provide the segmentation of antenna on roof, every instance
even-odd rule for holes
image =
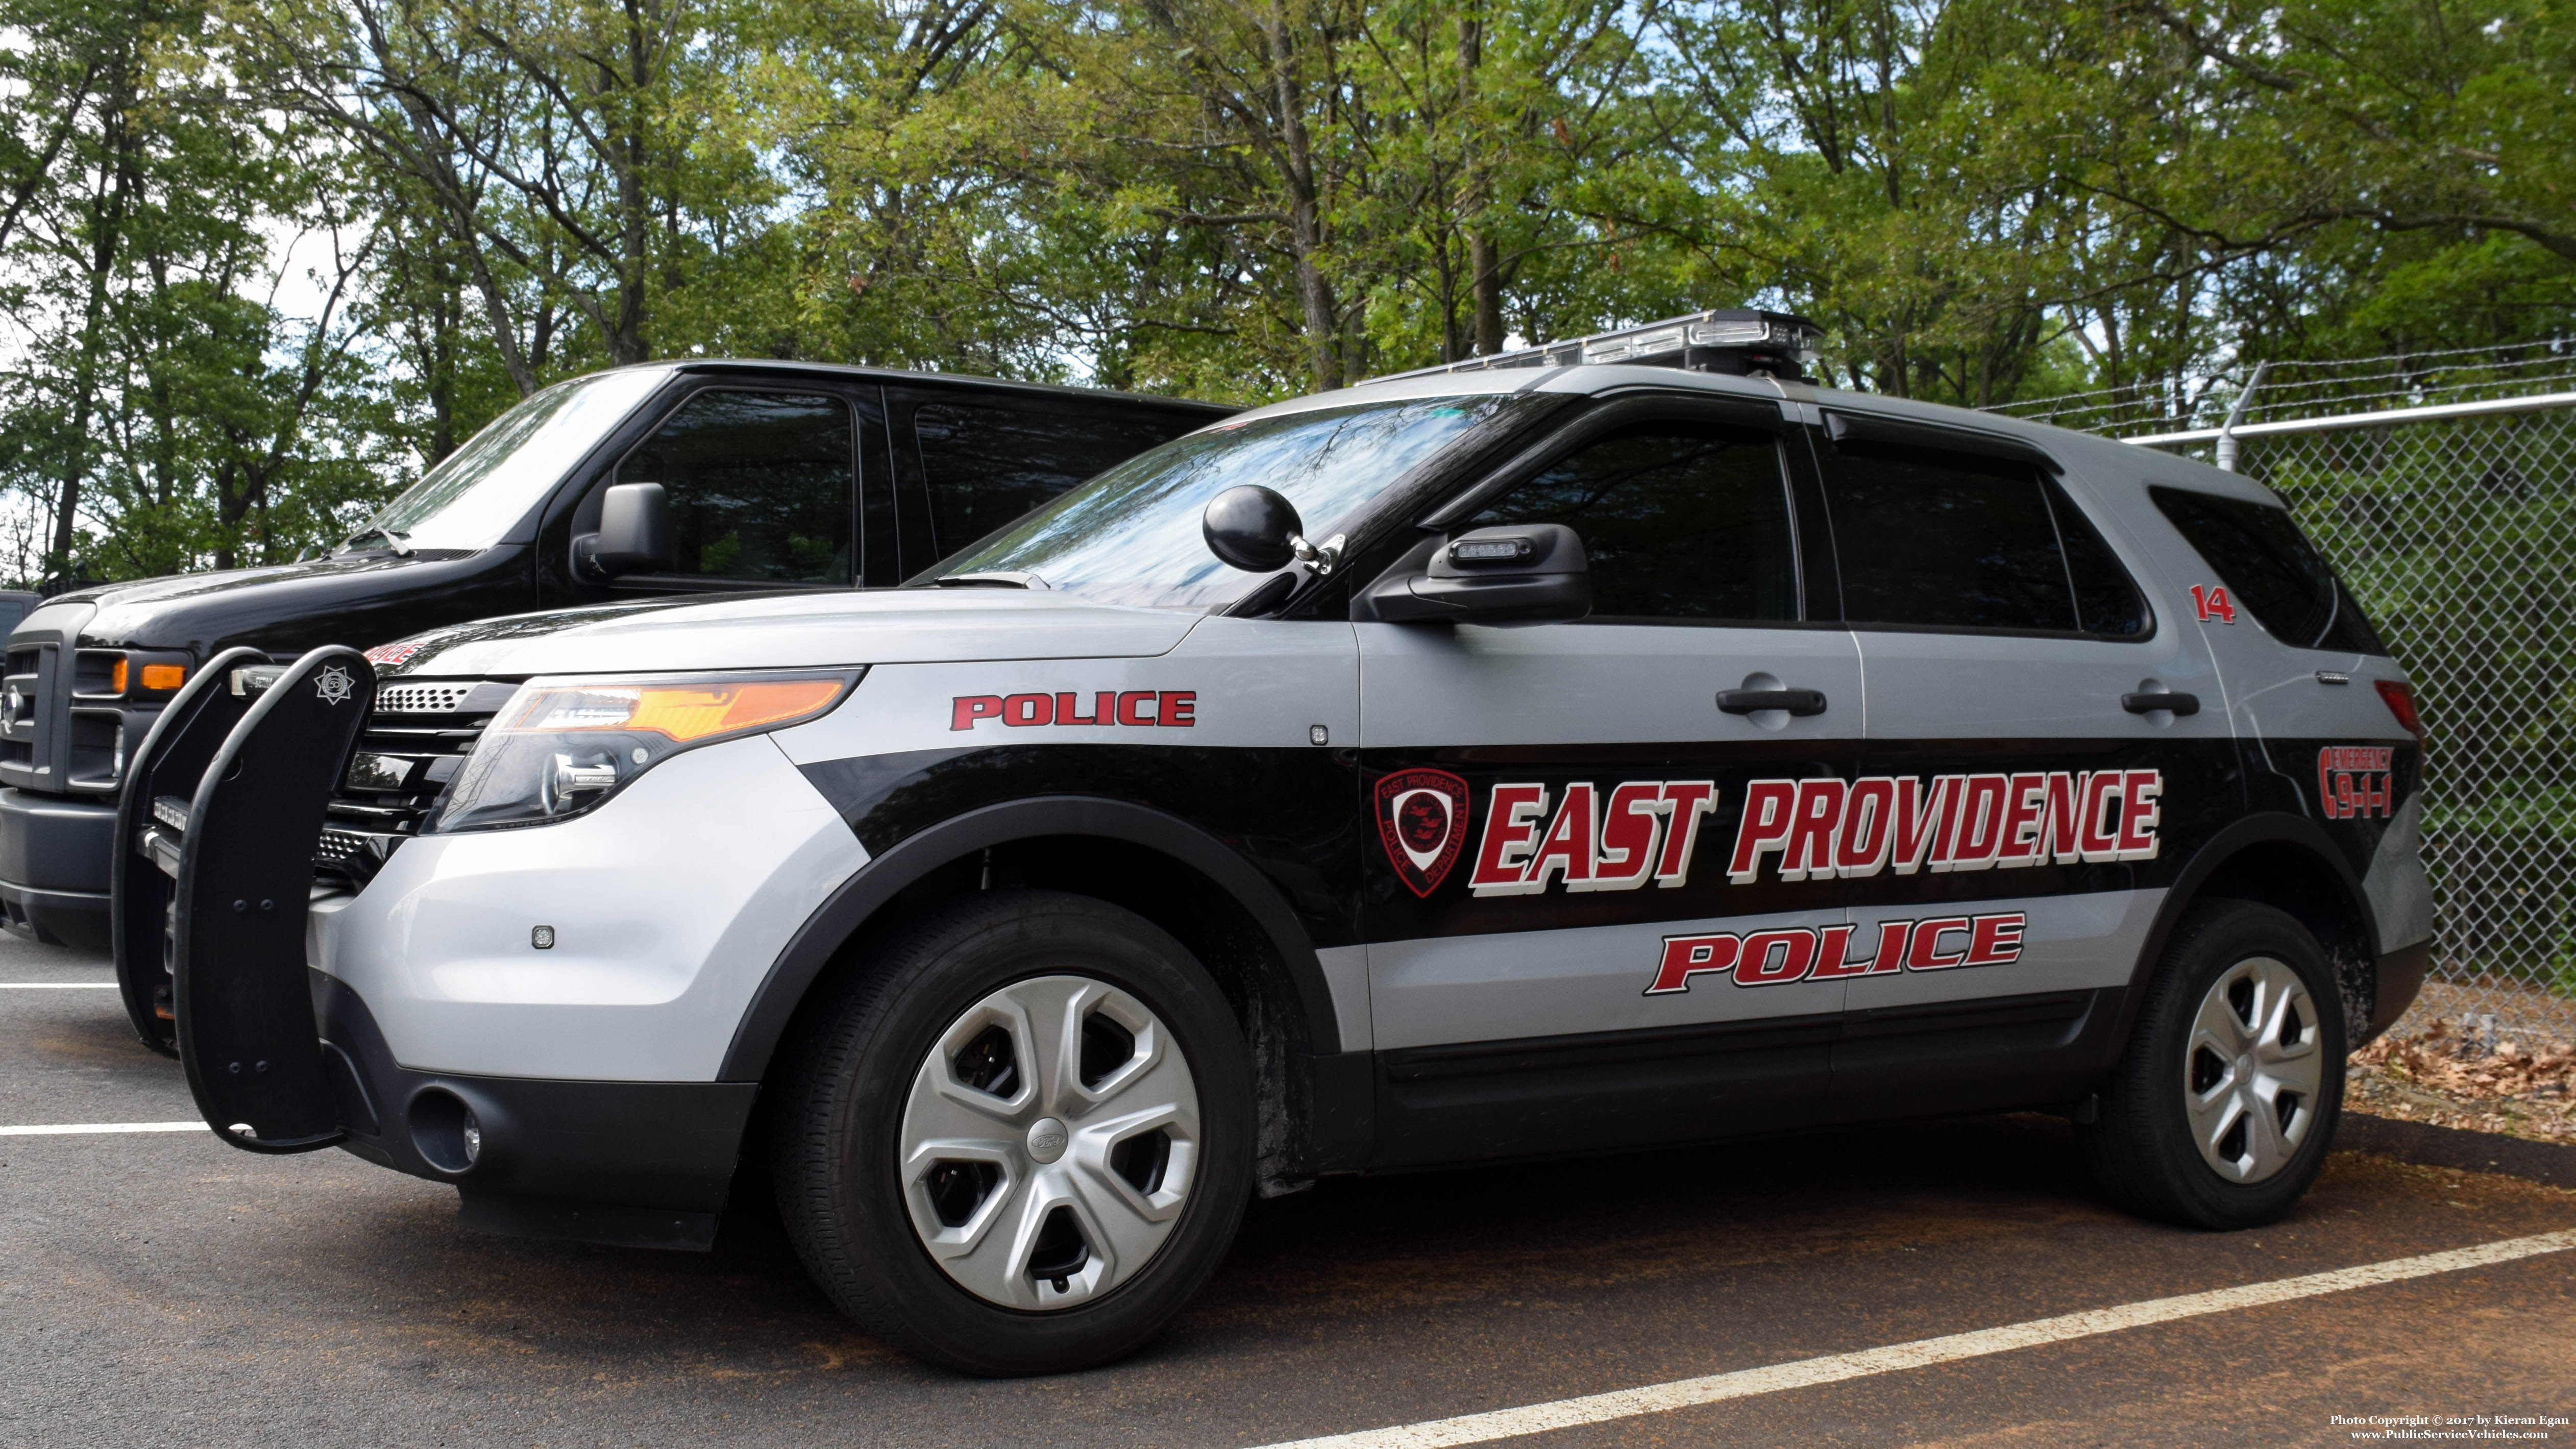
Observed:
[[[1694,371],[1735,375],[1766,375],[1785,380],[1804,380],[1803,367],[1820,356],[1821,330],[1811,321],[1791,314],[1755,309],[1717,309],[1569,340],[1453,362],[1372,379],[1386,381],[1468,371],[1610,364],[1666,366]]]

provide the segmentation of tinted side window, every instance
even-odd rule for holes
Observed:
[[[837,396],[727,391],[699,392],[621,462],[615,482],[661,482],[669,499],[675,542],[673,572],[685,575],[770,582],[847,583],[851,576],[854,440],[851,407]]]
[[[2030,469],[2003,464],[1989,468],[1943,455],[1857,456],[1829,447],[1822,450],[1826,489],[1839,559],[1846,619],[1856,627],[1881,624],[2072,632],[2080,628],[2070,577],[2044,484]]]
[[[2323,557],[2299,530],[2285,509],[2174,488],[2156,486],[2149,491],[2157,506],[2211,566],[2232,595],[2274,637],[2291,646],[2386,655],[2386,647]]]
[[[1763,433],[1678,422],[1650,424],[1616,433],[1557,462],[1470,521],[1465,527],[1537,522],[1567,524],[1581,537],[1589,563],[1596,619],[1783,621],[1801,617],[1789,509],[1775,438]]]
[[[1194,428],[1200,420],[1179,415],[1103,412],[1077,414],[969,403],[934,403],[914,409],[914,431],[929,498],[933,558],[950,555],[1123,460]]]
[[[2058,486],[2050,482],[2047,491],[2074,590],[2081,629],[2088,633],[2117,637],[2137,637],[2146,634],[2151,620],[2143,599],[2116,556],[2082,513]]]

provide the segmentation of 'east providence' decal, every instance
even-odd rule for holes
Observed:
[[[1374,793],[1377,824],[1381,842],[1398,877],[1417,897],[1428,897],[1444,880],[1460,854],[1466,837],[1470,798],[1467,782],[1452,773],[1432,768],[1410,768],[1389,773],[1377,782]]]
[[[1891,868],[1897,874],[1961,872],[2059,863],[2153,860],[2160,847],[2162,780],[2157,770],[2098,771],[1892,777],[1763,780],[1750,783],[1727,875],[1732,884],[1756,882],[1765,855],[1773,855],[1782,881],[1869,877]]]
[[[1909,971],[1918,972],[2008,964],[2021,955],[2027,915],[2020,912],[1883,921],[1877,924],[1874,950],[1857,959],[1848,956],[1848,946],[1858,926],[1790,927],[1745,933],[1705,933],[1664,937],[1657,974],[1644,995],[1674,994],[1688,990],[1693,975],[1726,974],[1741,988]]]
[[[1604,793],[1588,782],[1569,783],[1551,819],[1545,785],[1503,783],[1493,787],[1470,887],[1476,897],[1539,894],[1556,878],[1571,892],[1634,890],[1651,878],[1661,887],[1684,886],[1701,820],[1714,809],[1719,795],[1713,781],[1624,781]]]
[[[1781,881],[1961,872],[2058,864],[2140,861],[2157,857],[2164,787],[2160,770],[2111,771],[1757,780],[1748,785],[1727,868],[1730,884],[1754,884],[1768,856]],[[1559,882],[1570,892],[1630,890],[1652,880],[1660,887],[1686,886],[1701,821],[1719,805],[1720,793],[1711,781],[1628,781],[1604,789],[1590,782],[1568,782],[1558,797],[1544,784],[1505,782],[1492,786],[1469,885],[1476,898],[1538,894]],[[1405,869],[1386,812],[1392,796],[1380,785],[1380,828],[1401,875]],[[1406,877],[1416,895],[1428,895],[1436,876],[1425,883]]]

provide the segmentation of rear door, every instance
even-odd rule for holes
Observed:
[[[2225,702],[2195,622],[2140,587],[2135,547],[2121,543],[2044,456],[2019,441],[1831,411],[1815,442],[1841,570],[1843,607],[1857,639],[1869,698],[1869,727],[1853,792],[1903,801],[1885,854],[1843,866],[1866,972],[1853,976],[1833,1076],[1838,1115],[1860,1117],[2031,1100],[2061,1077],[2070,1095],[2088,1074],[2174,870],[2243,807]]]
[[[1817,967],[1840,956],[1845,918],[1831,875],[1785,866],[1796,811],[1846,779],[1862,734],[1859,657],[1800,552],[1821,521],[1798,503],[1775,414],[1674,402],[1559,450],[1486,501],[1462,504],[1448,532],[1509,523],[1565,523],[1585,542],[1595,601],[1588,619],[1525,627],[1359,623],[1363,773],[1370,837],[1362,843],[1372,1017],[1380,1065],[1379,1162],[1410,1163],[1634,1145],[1812,1119],[1820,1109],[1843,982]],[[1801,708],[1722,710],[1720,695],[1810,691]],[[1771,833],[1741,832],[1750,799]]]
[[[916,574],[1125,459],[1212,421],[1214,413],[1155,407],[1113,397],[1094,401],[900,385],[886,389],[893,444],[892,538],[898,541],[900,578]]]

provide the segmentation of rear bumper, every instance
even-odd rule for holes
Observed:
[[[2382,955],[2378,958],[2372,1016],[2367,1040],[2376,1038],[2394,1024],[2418,996],[2429,966],[2431,942],[2427,940]],[[2356,1049],[2364,1042],[2351,1043]]]
[[[113,803],[54,796],[10,788],[0,790],[0,924],[49,944],[101,950],[109,941],[110,871],[117,814]]]
[[[351,987],[319,971],[310,972],[316,1014],[346,1150],[382,1166],[459,1187],[465,1226],[499,1233],[701,1251],[711,1246],[757,1090],[756,1084],[572,1081],[415,1071],[395,1062],[364,1000]],[[483,1143],[469,1166],[441,1166],[458,1161],[450,1125],[457,1101],[472,1109]]]

